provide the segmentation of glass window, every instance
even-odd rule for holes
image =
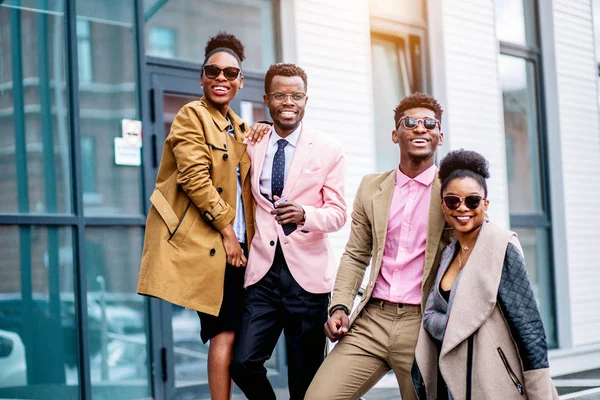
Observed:
[[[530,213],[542,213],[543,209],[540,168],[537,105],[534,68],[533,63],[520,58],[504,55],[499,55],[499,70],[503,96],[505,133],[506,137],[508,178],[510,211],[515,214]]]
[[[224,31],[234,34],[243,42],[247,59],[244,63],[244,68],[248,70],[265,71],[276,60],[275,40],[276,36],[275,31],[273,2],[269,0],[224,0],[182,1],[144,0],[144,10],[146,25],[146,42],[151,44],[158,39],[152,36],[156,29],[166,29],[173,32],[173,38],[176,42],[172,47],[173,53],[153,54],[155,48],[151,46],[147,47],[147,54],[168,58],[175,58],[199,63],[203,61],[205,41],[219,31]],[[163,36],[161,40],[167,38]]]
[[[93,398],[103,398],[136,399],[149,397],[149,372],[144,298],[136,293],[143,238],[141,227],[93,228],[87,227],[85,238],[85,269],[87,273],[88,299],[88,311],[90,338],[90,364]]]
[[[531,22],[535,20],[533,0],[495,0],[496,20],[497,37],[500,41],[527,46],[532,46],[536,45],[535,24]]]
[[[89,21],[82,20],[78,20],[76,25],[78,48],[78,75],[80,83],[87,83],[92,81],[92,59],[90,25]]]
[[[2,277],[0,284],[0,398],[70,399],[79,398],[78,377],[78,360],[76,308],[74,300],[73,247],[71,228],[27,226],[0,226],[0,246],[2,250]]]
[[[391,136],[394,129],[394,115],[393,111],[403,97],[421,89],[420,60],[417,51],[411,51],[412,46],[420,47],[420,37],[413,35],[408,35],[404,37],[391,37],[372,34],[371,44],[372,68],[375,118],[374,118],[376,137],[377,171],[382,171],[397,168],[399,161],[399,148],[393,144]]]
[[[85,174],[94,177],[93,195],[84,195],[84,212],[86,216],[119,215],[138,215],[143,213],[141,197],[142,183],[142,166],[115,165],[115,138],[122,136],[122,119],[139,119],[136,79],[136,60],[135,31],[133,21],[133,0],[121,1],[117,7],[114,2],[100,2],[89,0],[77,0],[77,36],[88,38],[90,53],[78,53],[80,67],[89,61],[94,67],[93,81],[79,83],[80,130],[83,141],[81,145],[84,151],[89,150],[90,140],[93,145],[95,155],[93,164],[88,160],[83,160]]]
[[[146,55],[167,58],[175,58],[176,54],[175,47],[175,33],[173,29],[158,27],[151,27],[149,33]]]
[[[387,20],[414,22],[425,23],[425,8],[422,0],[369,0],[369,12],[371,17],[383,18]]]
[[[553,310],[553,300],[549,289],[552,285],[552,278],[548,266],[552,264],[549,258],[549,238],[547,229],[543,228],[512,228],[517,234],[524,252],[524,256],[528,274],[532,284],[534,292],[542,318],[550,347],[554,347],[557,345],[556,340],[555,326]]]
[[[0,213],[72,213],[70,146],[66,85],[64,43],[64,14],[54,10],[35,8],[37,3],[32,1],[31,8],[15,7],[16,1],[5,1],[0,6],[0,130],[0,169],[2,173],[0,179]]]

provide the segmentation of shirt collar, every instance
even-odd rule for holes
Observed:
[[[274,125],[271,129],[271,133],[269,143],[270,147],[276,145],[277,141],[281,139],[285,139],[288,143],[290,145],[295,148],[297,144],[301,132],[302,124],[301,122],[300,124],[296,130],[295,130],[289,135],[285,138],[281,138],[277,133],[274,128]]]
[[[434,180],[437,168],[435,165],[433,165],[413,179],[410,178],[400,171],[399,166],[397,172],[396,179],[396,183],[400,188],[409,182],[409,181],[413,180],[418,182],[425,186],[429,186]]]

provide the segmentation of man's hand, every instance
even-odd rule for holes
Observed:
[[[281,225],[286,224],[291,224],[302,225],[305,220],[305,213],[303,208],[299,204],[291,202],[285,201],[277,204],[274,210],[271,210],[271,214],[275,216],[275,220]],[[279,196],[274,196],[273,198],[275,201],[279,200]]]
[[[261,141],[264,136],[271,130],[271,126],[272,125],[260,122],[257,122],[252,125],[249,130],[245,135],[244,140],[249,143],[253,145]]]
[[[333,342],[338,341],[348,333],[349,319],[344,310],[338,309],[331,315],[325,324],[325,332],[328,338]]]
[[[243,251],[238,241],[234,231],[231,225],[227,225],[221,232],[223,238],[223,242],[225,249],[227,257],[227,263],[235,267],[239,267],[246,266],[247,260],[243,253]]]

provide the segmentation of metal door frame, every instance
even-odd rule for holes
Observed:
[[[146,56],[145,61],[146,82],[145,99],[144,125],[146,132],[143,137],[144,143],[143,163],[146,193],[146,210],[150,205],[148,199],[152,192],[162,153],[164,132],[163,109],[163,96],[167,93],[198,97],[203,93],[200,84],[200,64],[176,60],[169,60]],[[175,382],[174,342],[171,322],[172,314],[171,303],[158,299],[152,298],[147,301],[150,323],[150,344],[152,385],[155,398],[174,398],[188,391],[196,397],[209,397],[208,385],[204,384],[176,389]],[[231,106],[239,115],[241,101],[263,102],[264,74],[244,73],[244,87],[238,93]],[[269,378],[274,387],[287,387],[287,365],[283,335],[277,345],[276,370],[269,370]]]

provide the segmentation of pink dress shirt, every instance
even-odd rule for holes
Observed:
[[[434,165],[413,179],[406,176],[398,169],[396,176],[396,182],[389,212],[387,232],[381,267],[373,292],[372,297],[396,303],[415,304],[421,304],[421,289],[424,265],[429,211],[430,206],[432,183],[436,173],[436,166]]]

